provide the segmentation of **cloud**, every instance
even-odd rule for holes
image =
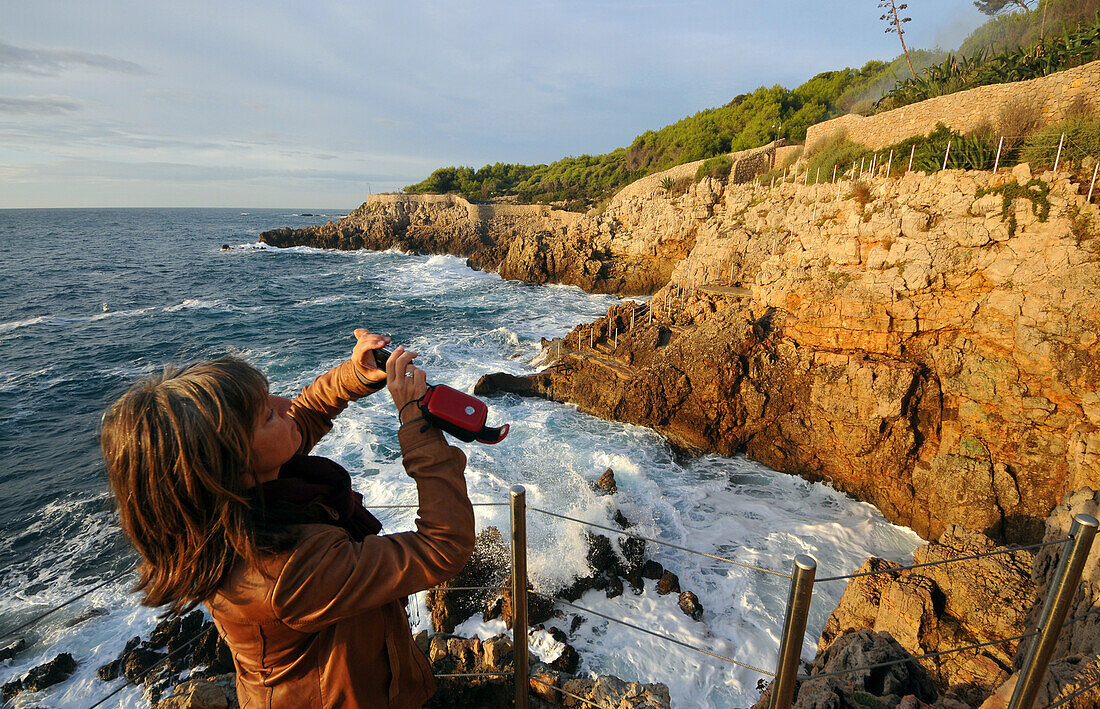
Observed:
[[[135,75],[148,75],[148,71],[140,65],[129,61],[101,54],[67,49],[33,49],[20,47],[0,42],[0,72],[9,72],[27,74],[35,76],[59,76],[64,70],[84,68]]]
[[[80,105],[76,102],[65,98],[55,97],[12,97],[0,96],[0,114],[17,115],[57,115],[80,110]]]

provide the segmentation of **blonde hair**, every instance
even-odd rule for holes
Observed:
[[[246,491],[252,486],[252,436],[257,420],[267,406],[268,382],[261,372],[241,360],[227,357],[180,368],[167,367],[161,375],[148,377],[134,384],[102,417],[101,446],[112,491],[117,501],[122,529],[141,557],[140,578],[133,590],[144,592],[143,604],[151,606],[169,605],[170,612],[183,613],[213,596],[237,559],[258,568],[263,544],[258,544],[253,513]]]

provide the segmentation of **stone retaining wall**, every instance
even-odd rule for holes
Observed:
[[[847,138],[872,150],[878,150],[916,135],[927,135],[939,121],[960,132],[972,130],[987,122],[992,122],[996,131],[996,118],[1003,107],[1017,100],[1040,107],[1042,125],[1050,125],[1064,119],[1069,108],[1080,95],[1095,109],[1100,111],[1100,60],[1075,68],[1033,80],[985,86],[934,98],[868,117],[851,114],[810,126],[805,139],[808,146],[842,131]]]

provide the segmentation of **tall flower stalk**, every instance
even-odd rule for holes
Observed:
[[[887,23],[885,33],[897,33],[912,76],[916,80],[916,74],[912,64],[909,52],[904,40],[904,32],[902,25],[911,21],[911,18],[901,16],[908,7],[907,3],[897,4],[895,0],[880,0],[878,4],[879,8],[886,11],[879,18]]]

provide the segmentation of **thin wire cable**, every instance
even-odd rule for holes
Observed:
[[[465,673],[443,674],[434,674],[433,676],[437,678],[470,678],[485,677],[508,676],[514,675],[514,672],[487,672],[485,673]]]
[[[790,579],[792,575],[737,561],[688,548],[672,543],[625,532],[621,530],[559,514],[535,507],[529,506],[527,509],[584,525],[590,526],[621,535],[673,548],[748,569],[754,570],[784,578]]]
[[[848,574],[817,579],[816,583],[822,583],[897,572],[930,566],[943,565],[956,562],[1027,550],[1063,544],[1071,539],[1067,537],[1056,541],[1037,543],[1032,545],[1013,547],[943,560],[890,568],[873,571]]]
[[[4,639],[38,622],[59,610],[119,579],[137,568],[137,562],[127,569],[112,576],[89,589],[13,629],[0,633],[0,640]]]
[[[1047,709],[1054,709],[1099,686],[1100,686],[1100,679],[1098,679],[1083,688],[1063,698],[1055,703],[1048,705]]]
[[[885,667],[908,662],[914,662],[959,652],[1028,638],[1039,634],[1038,629],[1021,635],[938,652],[917,656],[913,656],[885,662],[813,675],[798,675],[797,680],[808,681],[860,671]]]
[[[372,505],[368,505],[370,509],[414,509],[419,508],[420,504],[383,505]],[[500,506],[508,506],[509,502],[472,502],[470,506],[477,507]]]
[[[457,587],[444,587],[438,586],[424,590],[429,591],[499,591],[503,590],[503,586],[479,586]]]
[[[156,663],[148,668],[140,677],[138,682],[131,682],[127,677],[120,686],[88,708],[93,709],[101,705],[109,699],[128,687],[132,685],[136,686],[160,666],[168,662],[182,651],[187,649],[206,633],[210,631],[210,627],[205,627],[180,646],[167,655]]]
[[[569,602],[562,599],[535,591],[530,592],[544,597],[561,604],[605,619],[618,624],[626,626],[664,640],[750,670],[769,676],[774,677],[774,673],[743,663],[728,657],[711,652],[688,643],[627,622]]]
[[[531,675],[528,679],[544,686],[549,687],[553,690],[561,693],[579,701],[588,706],[598,709],[604,709],[606,708],[578,695],[568,691],[561,687],[553,685],[545,681],[532,676]]]
[[[1100,605],[1078,615],[1069,618],[1062,626],[1065,627],[1081,620],[1095,613],[1100,612]]]

